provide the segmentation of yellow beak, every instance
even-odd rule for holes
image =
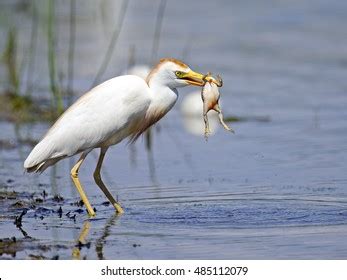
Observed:
[[[195,86],[203,86],[205,83],[203,79],[204,77],[204,75],[191,70],[185,74],[180,78],[188,83]]]

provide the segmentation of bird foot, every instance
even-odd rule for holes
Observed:
[[[124,212],[123,208],[121,207],[119,203],[114,203],[113,205],[116,210],[117,214],[123,214]]]

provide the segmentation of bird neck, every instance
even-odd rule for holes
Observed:
[[[160,120],[173,106],[178,98],[178,94],[176,89],[172,89],[169,87],[162,84],[156,83],[151,83],[149,87],[149,92],[151,101],[142,121],[140,122],[136,132],[131,135],[131,141],[134,142],[143,133],[151,126]]]
[[[148,86],[150,87],[151,97],[152,101],[150,107],[154,110],[159,110],[165,112],[164,114],[166,114],[173,106],[176,102],[178,97],[178,93],[176,88],[171,88],[165,85],[158,83],[153,82]]]

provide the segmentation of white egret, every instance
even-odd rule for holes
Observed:
[[[36,145],[24,162],[24,168],[29,172],[42,172],[48,167],[65,158],[82,153],[79,159],[71,171],[71,177],[85,205],[90,216],[94,216],[95,212],[91,206],[79,180],[78,173],[83,162],[90,151],[95,148],[100,148],[100,155],[94,173],[94,179],[118,213],[123,213],[123,209],[113,197],[103,182],[100,173],[105,154],[110,146],[118,143],[127,138],[133,143],[145,131],[164,116],[174,105],[178,97],[177,88],[189,85],[204,86],[203,75],[193,71],[185,64],[175,59],[167,58],[161,60],[151,71],[146,80],[133,75],[126,75],[113,78],[97,86],[82,96],[72,105],[68,108],[48,131],[41,141]]]

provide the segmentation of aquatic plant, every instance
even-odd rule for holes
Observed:
[[[70,3],[70,11],[69,28],[70,26],[69,33],[69,42],[68,59],[69,57],[68,66],[68,76],[67,91],[67,99],[68,105],[71,105],[73,100],[73,89],[74,67],[74,57],[76,33],[76,0],[71,0]]]
[[[161,0],[159,4],[155,25],[155,28],[153,40],[151,55],[151,64],[153,64],[157,58],[158,50],[159,48],[160,38],[162,26],[167,0]]]
[[[34,89],[33,73],[35,72],[35,56],[37,44],[38,34],[39,21],[38,20],[37,8],[35,4],[35,0],[31,1],[31,25],[30,42],[27,56],[28,56],[27,68],[26,89],[25,94],[29,96],[30,96]]]
[[[11,95],[16,95],[18,94],[19,86],[19,81],[17,68],[16,63],[17,41],[16,32],[14,28],[10,28],[8,31],[7,36],[7,41],[5,51],[4,51],[2,59],[6,66],[8,77],[9,86],[8,90]]]
[[[11,110],[19,112],[24,108],[30,107],[32,103],[31,99],[29,97],[20,95],[19,88],[20,84],[19,73],[16,60],[17,54],[17,39],[16,30],[12,27],[8,30],[7,37],[6,46],[2,56],[2,61],[4,64],[7,71],[7,75],[8,85],[5,94],[2,98],[6,100],[5,104],[10,104]]]
[[[116,25],[114,30],[108,47],[104,57],[97,73],[92,84],[92,87],[96,86],[100,81],[100,79],[106,70],[107,67],[110,61],[119,36],[120,32],[122,29],[123,22],[125,17],[128,5],[129,0],[123,0],[120,10],[119,15],[119,19]]]
[[[58,115],[62,113],[64,109],[61,90],[60,89],[56,79],[56,64],[55,41],[55,35],[54,33],[55,21],[54,0],[49,0],[48,3],[47,31],[48,58],[49,74],[50,88],[53,98],[51,104],[52,109]]]

